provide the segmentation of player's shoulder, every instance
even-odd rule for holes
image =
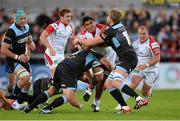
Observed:
[[[108,26],[104,24],[96,24],[96,27],[100,29],[106,28]]]
[[[60,21],[56,21],[50,24],[50,27],[51,25],[54,29],[58,28],[58,26],[62,23]]]
[[[155,48],[159,47],[159,43],[157,42],[153,36],[150,36],[148,37],[149,41],[149,45],[151,48]]]

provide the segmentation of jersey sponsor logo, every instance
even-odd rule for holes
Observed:
[[[26,38],[23,38],[17,41],[17,43],[23,43],[27,41],[28,39],[28,37],[24,37]]]
[[[158,43],[154,42],[151,44],[153,50],[153,48],[155,48],[159,47]]]

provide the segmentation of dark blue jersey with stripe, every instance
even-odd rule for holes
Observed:
[[[19,28],[16,23],[13,23],[9,28],[5,35],[5,37],[4,42],[9,44],[11,45],[10,50],[12,52],[18,55],[24,54],[26,50],[26,43],[28,40],[29,34],[30,36],[29,26],[28,24],[24,24],[26,25],[22,28]]]
[[[75,75],[79,75],[86,71],[87,71],[91,68],[94,61],[99,61],[97,60],[101,57],[97,57],[95,53],[88,51],[79,51],[75,53],[71,55],[70,55],[65,59],[61,62],[59,63],[63,64],[62,63],[70,67],[72,71],[73,71],[77,74]]]
[[[134,51],[133,47],[131,46],[131,42],[128,34],[125,27],[119,22],[117,23],[116,23],[109,28],[103,33],[99,36],[101,36],[101,38],[106,42],[104,43],[112,47],[116,52],[119,58],[120,58],[128,52],[130,51]]]

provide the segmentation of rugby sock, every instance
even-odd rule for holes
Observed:
[[[53,101],[53,102],[43,109],[43,110],[47,110],[47,109],[51,110],[59,106],[60,106],[66,102],[62,96],[57,98]]]
[[[33,108],[37,107],[37,105],[39,105],[41,103],[45,102],[48,98],[48,96],[44,93],[40,93],[33,101],[29,106],[30,111],[34,109]]]
[[[28,102],[30,104],[33,100],[33,96],[29,95],[16,95],[18,96],[14,96],[9,99],[11,99],[20,100]]]
[[[122,87],[121,91],[125,93],[126,94],[127,94],[132,97],[136,99],[137,96],[138,98],[138,94],[132,89],[127,85],[126,84]]]
[[[118,103],[122,106],[127,106],[127,105],[122,96],[120,91],[117,89],[113,89],[115,90],[111,90],[110,93]]]
[[[25,97],[29,94],[26,92],[22,92],[22,91],[17,95],[20,96]],[[21,103],[22,105],[23,101],[26,101],[21,98],[20,98],[17,100],[20,105]]]

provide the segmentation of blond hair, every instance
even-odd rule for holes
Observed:
[[[109,16],[112,20],[114,23],[120,22],[121,20],[121,14],[120,10],[116,9],[118,8],[112,8],[114,9],[110,9],[109,12]]]

